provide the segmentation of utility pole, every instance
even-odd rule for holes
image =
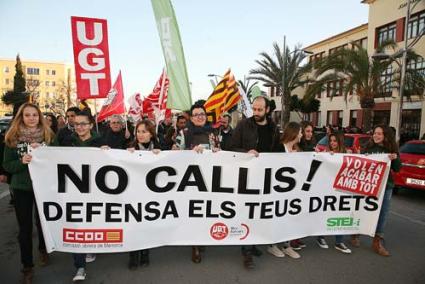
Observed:
[[[286,110],[285,107],[285,87],[286,81],[285,83],[286,69],[286,36],[284,36],[283,45],[283,64],[281,88],[281,119],[280,124],[282,131],[284,128],[284,114]]]
[[[408,41],[407,36],[408,38],[408,27],[410,19],[410,0],[407,0],[407,12],[406,19],[404,27],[405,28],[404,33],[404,46],[402,59],[401,66],[401,73],[399,94],[400,98],[399,111],[397,134],[398,141],[400,144],[401,133],[402,123],[403,101],[404,90],[405,86],[406,64]]]

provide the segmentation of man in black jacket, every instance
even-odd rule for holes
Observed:
[[[237,127],[234,129],[231,140],[230,150],[232,151],[245,152],[253,154],[257,157],[262,152],[273,152],[274,150],[280,142],[280,136],[279,131],[276,125],[268,116],[270,109],[270,102],[266,97],[260,96],[255,98],[252,105],[253,113],[252,117],[244,119],[238,123]],[[251,269],[255,266],[251,255],[259,256],[263,253],[255,246],[250,247],[242,246],[243,262],[246,269]]]
[[[80,111],[81,110],[77,107],[71,107],[67,109],[66,114],[67,123],[64,127],[59,130],[56,136],[56,140],[58,143],[58,145],[70,144],[72,134],[74,133],[74,123],[75,117]]]
[[[109,126],[102,135],[103,137],[103,142],[108,146],[113,149],[126,149],[128,146],[128,144],[131,140],[131,136],[129,131],[125,127],[125,123],[123,119],[120,115],[112,115],[109,119]]]
[[[230,151],[230,146],[233,129],[230,124],[231,122],[231,118],[230,114],[226,113],[221,119],[221,125],[219,129],[218,138],[220,142],[220,146],[221,150]]]

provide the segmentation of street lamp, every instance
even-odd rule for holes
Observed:
[[[282,131],[283,129],[283,124],[284,120],[283,118],[285,109],[284,111],[284,109],[285,103],[284,105],[285,95],[285,87],[286,83],[285,79],[287,55],[286,52],[286,36],[284,36],[283,49],[283,63],[282,82],[281,86],[282,88],[281,107],[281,120],[280,122]],[[313,52],[301,49],[295,49],[289,53],[288,56],[293,53],[299,51],[300,51],[303,53],[309,54],[313,54]]]
[[[210,77],[214,77],[215,81],[215,84],[214,82],[211,78],[211,83],[214,89],[216,86],[217,84],[218,86],[218,81],[217,77],[222,78],[223,78],[223,76],[215,74],[209,74],[206,76]]]

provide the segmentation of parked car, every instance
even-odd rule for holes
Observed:
[[[400,157],[402,165],[399,173],[393,173],[394,182],[396,187],[410,188],[414,189],[425,190],[425,140],[412,140],[405,143],[400,149]]]
[[[367,134],[354,134],[346,133],[348,134],[344,134],[344,144],[347,150],[349,150],[354,153],[357,153],[363,149],[364,147],[368,142],[371,136]],[[316,149],[321,152],[326,151],[326,150],[328,143],[328,136],[324,136],[316,145]]]
[[[9,128],[11,120],[12,120],[12,119],[11,115],[10,117],[0,117],[0,133],[5,133],[8,128]]]

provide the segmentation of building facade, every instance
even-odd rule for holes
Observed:
[[[67,92],[71,97],[71,101],[75,101],[75,83],[73,66],[70,64],[55,62],[34,61],[26,60],[21,60],[24,74],[26,81],[26,91],[31,94],[33,101],[38,104],[43,112],[49,112],[60,113],[67,107]],[[8,91],[13,89],[16,59],[0,59],[0,94],[3,95]],[[12,112],[12,108],[0,102],[0,117]]]
[[[346,48],[354,48],[353,42],[368,50],[369,57],[376,53],[376,49],[381,42],[392,39],[397,45],[396,50],[387,50],[386,54],[390,55],[404,47],[404,30],[406,22],[407,6],[406,0],[365,0],[358,4],[369,5],[368,23],[359,26],[305,47],[304,50],[312,53],[309,58],[309,62],[325,57],[339,49]],[[318,97],[321,103],[319,112],[306,115],[302,118],[312,121],[316,126],[321,127],[325,125],[352,126],[361,127],[363,122],[363,114],[358,97],[354,94],[345,98],[342,93],[342,81],[329,82],[327,88]],[[407,42],[411,49],[421,56],[420,60],[407,63],[409,68],[415,68],[425,76],[425,0],[411,0],[411,14],[408,26]],[[408,100],[404,99],[403,103],[401,135],[409,136],[408,139],[419,138],[425,133],[425,105],[424,96],[412,97]],[[400,100],[399,91],[395,86],[388,85],[382,94],[378,94],[375,99],[375,105],[372,118],[373,124],[386,124],[398,128]],[[390,80],[398,66],[395,64],[382,73],[381,80]],[[277,109],[280,113],[280,96],[276,96],[272,87],[268,92],[269,96],[276,101]],[[293,92],[301,98],[304,93],[304,88]],[[291,114],[291,120],[300,120],[299,115]],[[330,90],[337,90],[331,99]]]

